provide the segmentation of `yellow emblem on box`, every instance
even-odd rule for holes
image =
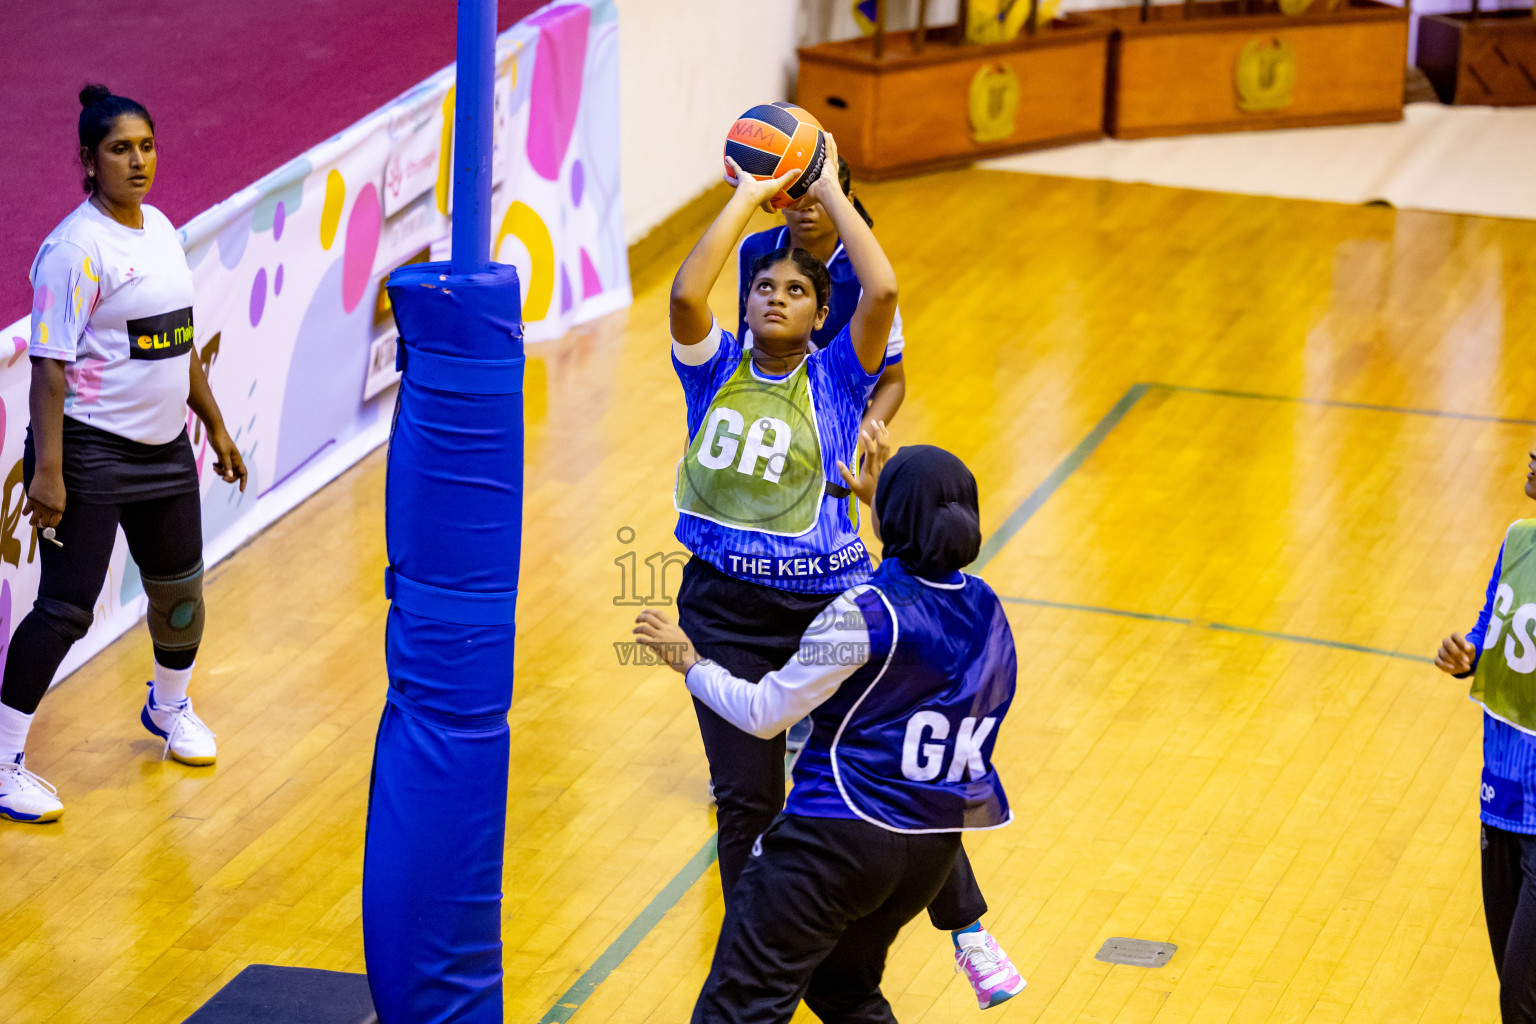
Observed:
[[[1029,0],[970,0],[967,10],[966,42],[976,44],[983,44],[1009,41],[1017,37],[1026,25],[1030,6]],[[1040,0],[1036,14],[1037,25],[1047,25],[1059,12],[1061,0]]]
[[[973,77],[970,88],[969,115],[973,141],[979,144],[1003,141],[1013,135],[1016,129],[1016,116],[1020,95],[1019,81],[1014,71],[1004,64],[988,64],[979,68]]]
[[[1290,106],[1298,69],[1296,52],[1290,44],[1278,39],[1251,39],[1242,49],[1235,66],[1235,82],[1238,108],[1249,113],[1281,109]]]

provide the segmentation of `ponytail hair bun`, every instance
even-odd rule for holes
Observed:
[[[111,97],[112,93],[106,86],[99,84],[88,84],[79,93],[79,100],[83,108],[88,108]]]

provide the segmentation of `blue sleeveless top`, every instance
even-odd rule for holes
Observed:
[[[812,713],[814,729],[794,768],[794,785],[785,807],[788,813],[810,817],[858,818],[892,831],[912,833],[991,829],[1013,820],[1003,788],[990,760],[999,729],[1015,692],[1017,665],[1012,634],[999,599],[983,580],[957,572],[952,582],[933,583],[908,574],[896,559],[885,559],[855,599],[870,637],[869,659]]]

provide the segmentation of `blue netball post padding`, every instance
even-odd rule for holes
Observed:
[[[480,625],[505,625],[515,622],[516,592],[484,593],[448,590],[409,580],[395,572],[394,568],[385,568],[385,595],[398,608],[411,614],[446,622]]]
[[[514,616],[519,571],[524,412],[520,390],[505,390],[522,363],[521,294],[515,269],[493,264],[486,272],[454,275],[446,262],[408,265],[392,273],[387,286],[406,355],[389,454],[386,505],[389,611],[385,640],[390,689],[376,744],[364,860],[363,927],[368,976],[381,1024],[502,1024],[500,913],[509,741],[506,719],[513,692]],[[452,387],[476,365],[485,364],[484,387]]]
[[[507,394],[522,391],[524,358],[495,361],[467,359],[418,351],[413,353],[403,344],[397,347],[397,369],[404,371],[408,361],[414,379],[423,386],[441,390],[456,391],[471,394]]]

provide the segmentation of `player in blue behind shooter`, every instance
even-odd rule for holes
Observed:
[[[753,683],[698,655],[685,634],[662,613],[647,610],[634,632],[685,678],[688,691],[728,722],[760,738],[772,737],[807,713],[816,725],[796,765],[787,807],[758,840],[728,907],[713,963],[691,1019],[697,1024],[788,1022],[802,999],[823,1022],[892,1022],[896,1019],[879,989],[887,953],[899,930],[933,900],[960,851],[960,832],[1006,826],[1013,818],[990,757],[1015,691],[1017,663],[1012,634],[999,599],[983,581],[959,571],[976,557],[981,543],[976,482],[958,457],[930,445],[904,447],[880,472],[872,510],[885,557],[868,581],[849,587],[831,603],[829,626],[808,630],[793,661]]]
[[[848,323],[824,348],[813,349],[812,334],[826,323],[831,286],[825,265],[802,249],[775,249],[752,262],[746,317],[755,341],[747,350],[713,318],[707,298],[754,210],[795,180],[793,174],[759,182],[734,165],[737,190],[678,270],[670,296],[673,364],[686,398],[688,443],[675,480],[676,537],[690,552],[678,596],[680,625],[701,653],[750,683],[781,667],[797,653],[803,635],[841,592],[869,577],[870,560],[858,535],[858,504],[851,489],[856,447],[876,444],[873,436],[860,437],[865,406],[882,372],[896,304],[896,274],[868,226],[838,185],[836,144],[828,135],[825,165],[798,205],[818,205],[835,227],[862,289]],[[722,887],[728,903],[754,843],[784,806],[784,734],[759,737],[739,729],[702,701],[694,701],[718,807],[718,847]],[[934,925],[952,933],[957,969],[965,972],[983,1009],[1023,989],[1024,981],[980,921],[988,906],[962,853],[930,909]]]
[[[1455,633],[1443,640],[1434,662],[1438,668],[1459,678],[1472,676],[1471,697],[1484,707],[1484,766],[1480,789],[1483,902],[1493,957],[1500,982],[1501,1017],[1505,1024],[1536,1024],[1536,635],[1536,519],[1524,519],[1510,525],[1488,584],[1485,604],[1473,629],[1464,637]],[[1531,452],[1524,492],[1536,500],[1536,452]]]

